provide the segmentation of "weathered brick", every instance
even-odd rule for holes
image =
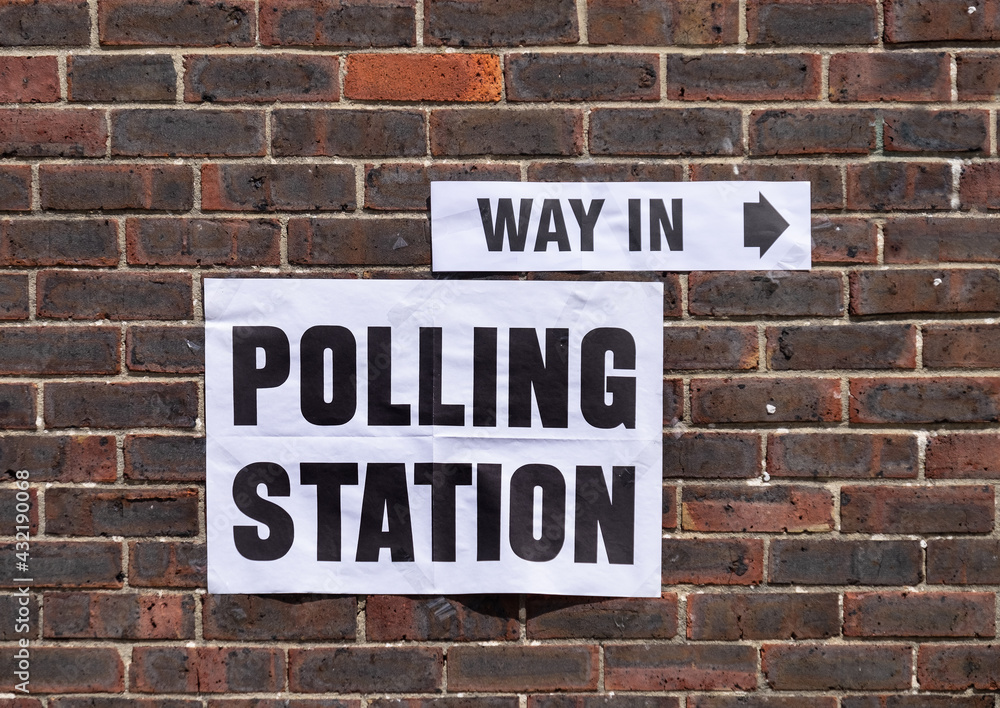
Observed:
[[[205,438],[175,435],[168,436],[146,435],[127,435],[124,444],[124,478],[129,481],[198,482],[206,480]]]
[[[208,164],[202,166],[202,208],[206,210],[267,211],[285,210],[298,211],[352,211],[356,208],[355,175],[353,166],[342,164]]]
[[[840,630],[839,596],[835,593],[771,593],[755,594],[739,593],[711,594],[695,593],[687,597],[688,626],[686,638],[694,640],[719,640],[726,641],[776,639],[823,639],[838,635]]]
[[[528,181],[547,182],[567,181],[572,182],[625,182],[632,181],[667,182],[683,180],[683,169],[681,165],[658,162],[604,163],[546,162],[530,162],[527,172]]]
[[[99,536],[191,536],[198,534],[198,492],[193,489],[176,489],[108,490],[69,488],[53,488],[46,491],[46,533],[54,535]]]
[[[320,648],[314,649],[293,648],[289,650],[289,686],[292,691],[309,693],[326,692],[362,693],[441,692],[443,657],[441,648],[425,647],[343,647],[335,649]],[[449,654],[453,655],[459,648],[452,648]]]
[[[993,262],[1000,245],[1000,222],[987,218],[967,216],[959,218],[925,217],[891,217],[883,226],[885,261],[889,263]]]
[[[921,579],[922,561],[920,543],[916,541],[899,541],[806,539],[772,540],[769,551],[768,580],[773,584],[830,585],[915,585]]]
[[[379,210],[428,211],[429,207],[431,181],[520,181],[520,168],[516,165],[500,165],[477,163],[436,163],[429,165],[401,163],[386,163],[379,165],[365,165],[365,208]]]
[[[297,54],[231,55],[185,55],[184,97],[187,102],[229,102],[252,103],[330,101],[339,101],[339,62],[336,57]]]
[[[4,513],[6,521],[0,526],[0,531],[7,536],[14,536],[18,530],[17,526],[27,526],[29,534],[38,535],[39,511],[40,506],[38,488],[28,488],[27,492],[11,487],[0,489],[0,513]],[[22,519],[18,519],[19,516],[27,516],[27,522]],[[24,504],[28,504],[28,511],[24,511]],[[26,492],[27,500],[23,499]],[[17,505],[21,505],[20,512]]]
[[[845,696],[841,702],[841,708],[993,708],[993,697],[986,695],[971,695],[967,696],[947,695],[933,695],[925,693],[917,694],[879,695],[861,695]]]
[[[691,417],[697,423],[733,423],[832,422],[839,421],[841,416],[841,394],[839,380],[834,378],[786,378],[740,377],[721,379],[692,379],[691,384]]]
[[[719,432],[687,432],[665,435],[663,442],[663,478],[719,479],[723,478],[752,479],[760,476],[761,470],[760,437],[754,434]]]
[[[963,0],[887,0],[885,10],[885,40],[890,43],[934,42],[943,41],[1000,41],[1000,16],[991,2],[967,2]]]
[[[7,0],[0,8],[0,46],[21,46],[44,45],[64,46],[87,45],[90,41],[90,17],[88,3],[81,0]]]
[[[204,0],[102,0],[99,9],[99,32],[101,45],[128,46],[253,46],[256,30],[254,4],[249,0],[226,0],[215,2]]]
[[[844,206],[842,169],[839,165],[798,163],[763,164],[764,163],[720,163],[694,164],[691,167],[691,178],[695,181],[709,180],[722,181],[809,181],[811,189],[810,195],[812,210],[840,209]]]
[[[895,53],[880,52],[876,53],[844,53],[831,55],[829,66],[829,97],[831,101],[904,101],[915,102],[950,101],[950,57],[944,52]]]
[[[28,276],[24,274],[6,274],[0,274],[0,320],[11,320],[28,319]]]
[[[855,644],[830,645],[816,644],[765,644],[761,650],[761,667],[768,683],[772,688],[780,690],[889,690],[909,688],[912,668],[911,647],[902,645],[877,645]]]
[[[416,0],[346,0],[333,4],[320,0],[263,0],[260,4],[260,35],[262,44],[315,48],[334,47],[409,47],[416,45]]]
[[[950,166],[942,163],[884,162],[847,165],[847,205],[849,209],[865,211],[885,211],[902,210],[919,211],[951,209],[952,174]]]
[[[41,204],[44,209],[71,211],[98,210],[123,210],[128,209],[188,211],[193,205],[193,174],[190,167],[178,165],[134,165],[43,165],[39,170]]]
[[[716,539],[666,538],[662,544],[662,582],[667,585],[686,583],[702,585],[755,585],[763,581],[763,542],[759,539],[732,538],[728,539]]]
[[[667,97],[676,100],[700,101],[713,100],[742,101],[819,99],[821,89],[821,57],[817,54],[750,54],[710,54],[694,55],[672,54],[667,56]]]
[[[664,379],[662,392],[663,402],[663,426],[674,426],[679,424],[684,414],[684,400],[683,379]]]
[[[196,326],[163,326],[149,325],[129,327],[126,334],[126,366],[131,371],[141,371],[159,373],[202,373],[204,369],[204,327]]]
[[[838,704],[836,697],[830,696],[762,694],[726,695],[715,694],[697,695],[689,697],[687,704],[688,708],[837,708]]]
[[[529,640],[570,638],[591,639],[670,639],[677,633],[678,598],[674,593],[667,593],[658,598],[619,598],[563,597],[532,595],[527,600],[527,633]]]
[[[0,594],[0,609],[4,617],[11,618],[4,626],[0,626],[0,640],[6,642],[11,641],[15,642],[23,637],[30,640],[39,639],[39,597],[34,594],[27,595],[27,605],[22,601],[23,595],[17,594]],[[28,626],[26,631],[15,631],[21,628],[18,623],[22,620],[26,621]],[[25,611],[20,608],[27,608],[27,617],[20,613]]]
[[[953,538],[928,540],[927,557],[927,583],[935,584],[963,585],[967,584],[982,585],[994,585],[1000,583],[1000,540],[989,538]]]
[[[529,695],[527,704],[528,708],[680,708],[679,698],[659,695],[612,694],[603,695],[585,694],[539,694]],[[505,706],[496,708],[510,708]]]
[[[218,647],[139,646],[133,649],[129,675],[131,690],[141,693],[193,693],[272,692],[281,690],[284,684],[285,662],[283,650],[274,648]]]
[[[198,396],[196,384],[189,382],[141,382],[112,382],[48,383],[45,392],[45,421],[48,426],[57,428],[76,427],[105,427],[112,428],[156,427],[193,428],[198,414]]]
[[[25,221],[0,221],[0,264],[18,266],[48,266],[61,265],[84,266],[107,266],[116,265],[119,259],[116,221],[108,219],[44,219]]]
[[[62,590],[73,588],[121,588],[124,577],[121,562],[121,543],[99,541],[71,542],[35,541],[30,546],[33,587],[42,589],[51,588]],[[22,576],[14,567],[15,555],[14,543],[0,544],[0,550],[3,554],[4,573],[0,578],[0,587],[7,588],[18,587],[12,579]]]
[[[208,703],[208,708],[360,708],[361,703],[360,699],[289,699],[285,698],[275,699],[248,698],[244,699],[225,698],[218,699],[209,698]],[[377,705],[382,701],[376,700],[370,702],[370,705]]]
[[[677,501],[678,489],[676,485],[671,485],[663,484],[661,492],[661,517],[662,519],[661,528],[667,530],[676,529],[678,525],[677,514],[678,505]]]
[[[756,369],[758,364],[758,348],[756,327],[715,326],[693,326],[675,327],[671,326],[664,329],[664,368],[684,370],[729,369],[745,370]]]
[[[127,257],[130,264],[149,265],[205,266],[222,265],[237,266],[256,265],[278,265],[280,261],[280,225],[276,220],[256,219],[170,219],[164,218],[142,219],[129,218],[126,222]]]
[[[963,165],[960,177],[960,196],[962,209],[976,208],[992,210],[1000,209],[1000,199],[996,194],[997,187],[1000,183],[1000,163],[994,162],[986,162],[967,165]]]
[[[44,327],[38,326],[18,327],[2,326],[0,330],[0,375],[39,375],[114,374],[119,372],[119,329],[112,327]]]
[[[958,691],[970,688],[995,692],[1000,689],[1000,644],[978,645],[968,645],[926,644],[919,648],[917,660],[917,679],[921,688],[925,690],[935,690]]]
[[[118,693],[124,690],[124,665],[117,649],[113,647],[76,647],[32,646],[30,650],[30,692],[37,694],[66,693]],[[12,649],[0,654],[0,669],[5,675],[13,677],[18,662]]]
[[[874,0],[761,0],[751,0],[747,5],[748,43],[762,45],[782,45],[875,44],[878,39],[878,9]]]
[[[429,224],[426,219],[384,219],[358,220],[336,219],[291,219],[288,225],[288,259],[290,263],[306,265],[430,265],[430,237]]]
[[[129,319],[190,319],[193,313],[191,275],[182,273],[95,272],[53,270],[39,272],[37,280],[37,306],[39,316],[61,319],[93,320],[98,319],[124,320]]]
[[[557,54],[523,53],[506,56],[505,77],[507,100],[514,101],[655,100],[660,99],[659,62],[656,54],[610,53],[561,53]]]
[[[133,541],[128,544],[129,563],[128,574],[130,585],[137,587],[180,587],[189,588],[204,587],[206,583],[207,563],[205,544],[186,542],[147,541]]]
[[[590,114],[590,151],[598,155],[659,155],[670,156],[693,155],[737,155],[742,153],[742,129],[740,112],[734,109],[706,108],[596,108]]]
[[[0,428],[19,429],[35,429],[37,387],[33,384],[13,383],[2,383],[0,387]]]
[[[50,708],[202,708],[201,701],[177,699],[122,697],[107,697],[103,696],[97,700],[91,697],[58,697],[50,699],[49,704]]]
[[[993,101],[1000,93],[1000,55],[985,53],[967,53],[963,52],[956,55],[957,75],[956,80],[959,101]]]
[[[682,489],[681,504],[682,528],[687,531],[760,533],[765,532],[787,532],[791,533],[831,531],[834,527],[833,512],[833,496],[829,491],[810,487],[779,485],[761,487],[687,486]]]
[[[964,110],[960,111],[944,110],[933,111],[921,109],[898,109],[883,112],[884,126],[884,143],[886,152],[899,152],[958,153],[981,154],[989,151],[989,112],[979,110]]]
[[[355,639],[357,598],[314,595],[272,595],[268,596],[211,594],[205,596],[203,615],[203,631],[206,639],[262,642]]]
[[[753,111],[750,116],[749,129],[749,150],[751,155],[794,155],[869,153],[875,150],[875,114],[871,111],[852,111],[811,109],[777,109]]]
[[[194,619],[195,601],[192,595],[84,593],[86,592],[46,593],[44,597],[45,612],[43,633],[46,638],[67,639],[109,638],[114,639],[188,639],[194,637]]]
[[[937,269],[916,269],[910,270],[891,269],[874,271],[857,271],[850,274],[851,315],[869,315],[925,312],[936,313],[994,312],[1000,308],[1000,275],[993,269]]]
[[[756,687],[757,653],[754,647],[743,645],[705,644],[685,645],[659,644],[655,645],[610,645],[605,648],[605,687],[610,690],[630,690],[651,691],[674,690],[751,690]]]
[[[926,368],[991,368],[1000,367],[1000,327],[995,325],[929,324],[923,327],[923,363]]]
[[[814,265],[848,263],[862,263],[873,264],[877,262],[878,252],[876,226],[872,219],[816,216],[812,221],[812,260]]]
[[[84,102],[173,102],[176,98],[176,73],[172,58],[167,54],[149,55],[124,54],[120,55],[72,55],[67,58],[67,87],[69,100]]]
[[[32,192],[32,181],[31,168],[27,166],[6,165],[0,167],[0,211],[27,211],[31,210]]]
[[[766,331],[767,366],[774,370],[844,369],[911,369],[916,367],[916,327],[909,324],[892,325],[844,324],[777,327],[768,327]]]
[[[372,101],[495,102],[502,98],[502,76],[500,58],[493,54],[400,54],[348,54],[344,92],[348,99]]]
[[[6,480],[13,480],[15,470],[29,470],[33,481],[44,482],[113,482],[116,477],[116,448],[114,436],[56,436],[6,435],[0,439],[0,473]]]
[[[52,102],[59,100],[60,94],[57,56],[33,56],[29,57],[5,55],[0,57],[0,103],[29,103]]]
[[[914,435],[900,434],[795,433],[777,433],[769,435],[767,447],[767,470],[771,477],[819,479],[903,479],[917,477],[918,454],[917,439]]]
[[[366,605],[366,630],[368,640],[377,642],[445,640],[450,641],[513,640],[519,638],[518,605],[515,595],[472,595],[449,597],[410,597],[394,595],[373,595],[368,597]]]
[[[544,45],[573,44],[579,40],[576,4],[571,0],[511,0],[501,4],[485,0],[427,0],[424,10],[424,38],[427,45],[470,46],[474,47],[493,46]]]
[[[380,110],[328,110],[292,109],[275,111],[273,115],[273,129],[272,148],[276,156],[335,156],[358,157],[391,156],[398,157],[426,155],[426,119],[423,111],[401,110]]]
[[[979,433],[939,433],[928,438],[926,450],[925,473],[926,477],[933,479],[1000,479],[1000,436],[989,433],[980,434]]]
[[[994,488],[987,486],[935,487],[855,486],[846,486],[841,489],[841,531],[848,533],[989,533],[994,528]]]
[[[525,646],[509,645],[463,645],[452,647],[448,653],[448,690],[468,691],[513,692],[567,690],[593,690],[597,688],[599,676],[597,647],[584,645],[535,645]]]
[[[992,637],[995,633],[995,595],[991,593],[961,592],[902,592],[844,593],[844,635],[859,637]]]
[[[35,109],[9,108],[0,110],[0,157],[102,157],[106,154],[107,130],[103,112],[86,109],[69,109],[41,108]]]
[[[651,45],[657,46],[734,44],[738,41],[740,12],[737,0],[588,0],[588,40],[590,44]]]
[[[916,423],[970,423],[993,422],[1000,420],[1000,378],[938,377],[934,378],[886,378],[852,379],[850,383],[850,419],[852,423]]]
[[[577,155],[583,151],[583,115],[581,111],[569,109],[534,109],[511,112],[500,112],[490,109],[441,109],[432,111],[429,124],[431,153],[436,156],[489,155]]]
[[[264,115],[257,111],[150,109],[120,109],[111,112],[112,138],[111,145],[112,155],[157,157],[212,156],[261,156],[265,153]]]

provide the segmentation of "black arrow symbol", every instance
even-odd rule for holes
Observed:
[[[762,257],[788,227],[789,225],[775,208],[759,192],[759,203],[744,203],[744,247],[760,247],[760,257]]]

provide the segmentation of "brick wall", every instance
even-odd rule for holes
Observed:
[[[0,568],[0,691],[13,690],[17,638],[31,637],[31,696],[0,698],[3,708],[275,708],[996,708],[1000,678],[996,596],[1000,565],[995,484],[1000,478],[1000,168],[995,98],[1000,90],[1000,6],[991,0],[0,0]],[[432,180],[573,180],[803,179],[812,181],[815,268],[810,272],[641,274],[665,282],[663,593],[660,599],[572,599],[537,596],[420,597],[209,596],[205,587],[202,284],[210,274],[256,272],[356,278],[429,278],[428,182]],[[14,584],[16,470],[30,471],[31,585],[28,635],[14,630],[22,600]]]

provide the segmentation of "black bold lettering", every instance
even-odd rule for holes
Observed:
[[[368,424],[374,426],[409,426],[411,417],[409,404],[391,404],[392,367],[391,348],[391,327],[368,327]]]
[[[594,246],[593,242],[595,225],[603,207],[604,199],[591,200],[590,211],[585,211],[583,205],[583,201],[579,199],[570,199],[570,204],[574,214],[580,227],[581,251],[593,251]]]
[[[660,199],[652,199],[650,203],[650,251],[661,251],[661,231],[666,238],[670,252],[683,250],[682,199],[671,199],[672,222],[667,216],[664,201]]]
[[[478,204],[487,245],[489,251],[502,251],[505,231],[506,231],[512,252],[519,252],[524,250],[533,199],[521,199],[516,229],[512,201],[508,198],[498,200],[497,216],[494,223],[492,215],[490,200],[486,198],[479,198]]]
[[[542,562],[551,560],[557,556],[563,545],[565,537],[565,521],[566,487],[564,477],[556,467],[544,464],[526,464],[515,471],[510,481],[510,516],[509,537],[511,547],[515,554],[528,561]],[[534,491],[536,487],[541,488],[541,538],[535,539],[534,534]]]
[[[414,554],[405,467],[404,463],[368,463],[359,528],[359,537],[356,558],[356,562],[378,562],[380,548],[389,548],[391,560],[395,562],[414,562]],[[387,520],[387,530],[383,531],[383,520]]]
[[[629,430],[635,428],[636,405],[636,381],[634,377],[606,376],[605,366],[606,352],[612,352],[612,362],[615,369],[634,369],[636,362],[636,346],[632,334],[622,328],[596,328],[584,336],[581,346],[581,411],[586,421],[595,428],[610,429],[622,425]],[[612,394],[611,404],[605,402],[607,392]]]
[[[311,424],[325,426],[342,425],[350,421],[356,412],[357,400],[357,350],[355,337],[349,329],[341,326],[314,326],[304,331],[300,344],[300,406],[303,417]],[[331,352],[333,362],[331,376],[332,398],[327,402],[324,359],[326,350]]]
[[[478,464],[477,472],[477,561],[500,561],[501,517],[501,464]]]
[[[475,327],[474,331],[473,354],[473,425],[481,427],[495,427],[497,422],[497,328]]]
[[[258,496],[258,486],[264,484],[269,496],[286,497],[290,496],[290,482],[286,471],[276,463],[258,462],[247,465],[238,472],[233,483],[233,499],[238,509],[248,517],[268,527],[268,538],[261,538],[258,526],[233,526],[233,533],[236,550],[245,558],[255,561],[270,561],[283,557],[292,546],[294,538],[294,524],[291,516],[281,507]]]
[[[599,525],[610,564],[632,564],[634,553],[635,477],[635,468],[631,466],[614,466],[612,472],[612,495],[609,496],[602,469],[598,466],[578,466],[576,472],[575,515],[575,546],[574,561],[580,563],[597,563],[597,537]]]
[[[543,359],[535,328],[511,328],[509,353],[508,424],[512,427],[531,427],[531,397],[534,390],[542,427],[568,428],[568,328],[546,328],[546,351]]]
[[[346,485],[358,485],[358,463],[300,463],[300,484],[317,486],[317,561],[341,561],[341,486]]]
[[[560,203],[558,199],[544,199],[541,211],[534,249],[535,252],[542,252],[547,250],[548,243],[553,242],[557,243],[560,251],[567,251],[571,250],[565,222]]]
[[[234,326],[233,331],[233,389],[234,425],[257,425],[257,390],[263,388],[273,388],[282,385],[290,374],[290,348],[287,336],[280,328],[269,326]],[[265,352],[265,365],[258,369],[256,363],[258,348]]]
[[[464,425],[464,404],[445,404],[441,402],[442,392],[442,329],[438,327],[421,327],[419,331],[419,383],[418,390],[419,404],[418,419],[420,425],[435,425],[458,426]]]
[[[415,468],[415,485],[432,485],[431,504],[432,528],[432,561],[454,562],[456,558],[456,485],[472,485],[472,464],[431,463],[416,463]]]
[[[641,199],[628,199],[628,217],[629,251],[640,251],[642,247],[641,232]]]

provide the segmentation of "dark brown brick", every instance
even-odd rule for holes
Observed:
[[[993,368],[1000,367],[1000,326],[994,325],[931,324],[923,326],[923,365],[928,368]]]
[[[35,109],[9,108],[0,110],[0,157],[74,157],[79,158],[102,157],[106,154],[107,130],[103,112],[84,109],[69,109],[43,108]]]
[[[124,450],[124,476],[126,480],[141,482],[149,481],[160,482],[200,482],[205,480],[206,472],[205,441],[204,437],[141,435],[129,435],[125,437]]]
[[[500,112],[490,109],[443,109],[432,111],[430,119],[430,143],[432,156],[496,155],[577,155],[583,151],[583,116],[581,111],[568,109],[534,109],[511,112]]]
[[[203,615],[204,637],[208,639],[263,642],[355,639],[357,598],[316,595],[212,595],[205,595]]]
[[[426,120],[423,112],[399,110],[331,110],[289,109],[274,111],[272,145],[275,156],[335,156],[358,157],[390,156],[395,157],[426,155]]]
[[[839,421],[841,416],[841,394],[839,380],[834,378],[786,378],[741,377],[721,379],[691,379],[691,419],[697,423],[775,423],[832,422]]]
[[[330,47],[407,47],[416,45],[415,0],[345,0],[336,4],[331,4],[322,0],[263,0],[260,4],[260,32],[262,44],[313,48]]]
[[[477,163],[436,163],[429,165],[401,163],[384,163],[380,165],[365,165],[365,206],[370,209],[385,210],[428,211],[429,207],[431,181],[520,181],[520,168],[516,165],[500,165]]]
[[[441,648],[429,647],[344,647],[335,649],[307,649],[293,648],[289,650],[289,686],[292,691],[309,693],[326,692],[364,693],[437,692],[441,691],[443,657]],[[449,654],[453,655],[459,648],[452,648]]]
[[[41,204],[44,209],[77,211],[90,210],[123,210],[128,209],[188,211],[193,205],[193,174],[190,167],[178,165],[134,165],[43,165],[39,171]]]
[[[5,55],[0,58],[0,103],[36,103],[57,101],[60,96],[57,56],[48,56],[26,57]]]
[[[728,641],[774,639],[825,639],[840,634],[839,596],[834,593],[775,593],[753,594],[742,593],[708,594],[696,593],[688,596],[687,603],[688,623],[687,638],[693,640],[719,640]]]
[[[124,577],[121,564],[122,547],[120,543],[90,540],[86,542],[35,541],[30,546],[30,568],[33,580],[33,587],[42,589],[51,588],[62,590],[74,588],[121,588]],[[22,576],[14,568],[15,554],[14,543],[0,544],[0,550],[3,554],[4,572],[0,579],[0,587],[7,588],[18,587],[11,579]]]
[[[991,210],[1000,209],[1000,200],[996,193],[997,186],[1000,185],[1000,163],[994,162],[986,162],[966,165],[962,167],[960,178],[960,201],[963,209],[977,208]]]
[[[192,595],[84,593],[86,592],[46,593],[44,597],[45,614],[43,632],[45,638],[66,639],[108,638],[115,639],[194,639],[194,621],[195,601]]]
[[[124,690],[124,665],[117,649],[113,647],[74,647],[32,646],[30,650],[30,692],[37,694],[68,693],[118,693]],[[0,670],[13,678],[17,663],[13,649],[0,654]]]
[[[885,211],[902,210],[919,211],[951,209],[952,176],[950,165],[941,163],[874,162],[847,166],[847,205],[849,209],[865,211]]]
[[[589,44],[649,45],[666,46],[736,44],[739,36],[739,8],[737,0],[587,0]]]
[[[567,690],[596,690],[599,678],[597,647],[582,645],[558,645],[548,644],[527,646],[511,645],[493,645],[489,646],[463,645],[452,647],[448,653],[448,690],[468,691],[513,692]]]
[[[844,593],[844,635],[858,637],[992,637],[995,633],[995,595],[991,593],[903,592]]]
[[[847,369],[911,369],[916,367],[916,327],[908,324],[870,325],[866,324],[768,327],[766,331],[767,362],[768,368],[775,370]]]
[[[839,316],[845,310],[840,275],[826,272],[806,273],[787,272],[766,274],[756,273],[696,272],[689,275],[689,309],[693,315],[727,316],[771,315],[776,316]]]
[[[265,153],[264,115],[257,111],[150,109],[120,109],[111,112],[112,138],[111,147],[113,155],[158,157],[211,156],[261,156]]]
[[[688,700],[688,708],[837,708],[837,698],[832,696],[817,696],[764,694],[721,695],[717,694],[691,696]]]
[[[737,155],[742,153],[742,130],[740,113],[733,109],[707,108],[596,108],[590,114],[590,151],[598,155],[659,155],[670,156],[693,155]]]
[[[352,211],[356,208],[355,175],[353,166],[342,164],[207,164],[202,167],[202,208],[206,210],[267,211]]]
[[[682,327],[665,327],[664,332],[664,369],[695,370],[728,369],[745,370],[756,369],[758,364],[757,329],[752,327],[706,326],[686,326]]]
[[[659,60],[656,54],[612,53],[567,53],[551,54],[526,53],[508,55],[506,59],[505,80],[508,101],[531,101],[656,100],[660,99]]]
[[[185,55],[184,100],[190,102],[229,102],[252,103],[330,101],[339,101],[339,63],[337,57],[295,54],[231,55]]]
[[[605,648],[605,685],[608,690],[629,690],[652,691],[675,690],[751,690],[756,687],[757,651],[752,646],[715,644],[691,645],[658,644],[654,645],[610,645]]]
[[[893,101],[926,102],[950,100],[950,59],[944,52],[896,53],[880,52],[876,53],[851,53],[835,54],[830,57],[829,70],[829,97],[831,101]]]
[[[2,326],[0,330],[0,375],[39,375],[114,374],[119,372],[119,329],[111,327],[18,327]]]
[[[201,708],[203,704],[199,701],[178,699],[166,699],[123,697],[102,697],[98,699],[87,697],[59,697],[50,699],[49,704],[52,708]]]
[[[978,645],[965,645],[930,644],[919,647],[917,662],[917,679],[922,690],[935,690],[958,691],[970,688],[995,692],[1000,690],[1000,644]]]
[[[430,265],[430,226],[426,219],[291,219],[288,225],[288,259],[290,263],[305,265]]]
[[[6,165],[0,167],[0,211],[27,211],[31,210],[32,192],[32,181],[31,168],[27,166]]]
[[[102,0],[99,10],[99,31],[101,45],[132,46],[252,46],[256,34],[254,4],[249,0],[227,0],[216,2],[204,0]]]
[[[767,470],[771,477],[819,479],[904,479],[917,477],[918,453],[916,436],[901,434],[790,433],[777,433],[769,435],[767,449]]]
[[[206,587],[207,562],[205,545],[191,542],[133,541],[128,544],[129,563],[128,574],[130,585],[137,587],[180,587],[189,588]]]
[[[716,479],[731,478],[740,479],[751,479],[761,476],[761,462],[760,437],[754,434],[719,432],[687,432],[665,435],[663,442],[663,478]]]
[[[920,543],[916,541],[898,541],[811,539],[772,540],[769,551],[768,580],[773,584],[830,585],[916,585],[921,578],[922,562]]]
[[[173,102],[176,98],[176,74],[172,57],[166,54],[152,55],[123,54],[119,55],[72,55],[67,58],[67,84],[69,100],[81,102]]]
[[[21,46],[44,45],[63,46],[86,45],[90,43],[90,19],[88,3],[78,0],[9,0],[0,7],[0,46]]]
[[[667,538],[662,541],[662,583],[668,585],[685,583],[701,585],[755,585],[763,581],[763,542],[759,539],[715,539]]]
[[[1000,378],[938,377],[934,378],[886,378],[852,379],[850,383],[850,419],[852,423],[884,424],[889,423],[969,423],[995,422],[1000,420]]]
[[[812,259],[814,265],[848,263],[862,263],[873,264],[877,262],[878,252],[876,225],[871,219],[817,216],[812,219]]]
[[[811,205],[814,210],[840,209],[844,207],[843,189],[843,180],[840,166],[827,164],[765,164],[756,163],[724,164],[717,163],[695,164],[691,166],[691,180],[740,181],[744,180],[761,181],[809,181],[811,188]]]
[[[230,698],[214,699],[209,698],[208,703],[208,708],[360,708],[361,703],[360,699],[261,699],[257,698],[235,699]],[[382,699],[372,701],[370,705],[377,705],[383,701],[394,704],[393,700]]]
[[[970,3],[963,0],[887,0],[885,11],[885,40],[890,43],[934,42],[943,41],[1000,41],[1000,17],[991,3],[979,2]]]
[[[139,371],[159,373],[202,373],[204,369],[204,328],[197,326],[181,326],[177,327],[149,325],[129,327],[126,336],[126,365],[130,371]]]
[[[529,639],[560,639],[569,638],[592,639],[670,639],[677,633],[678,600],[675,594],[667,593],[658,598],[620,598],[564,597],[532,595],[527,598],[527,634]]]
[[[0,475],[6,480],[13,480],[15,470],[29,470],[33,481],[44,482],[114,482],[116,477],[116,448],[114,436],[56,436],[8,435],[0,438]]]
[[[664,484],[661,491],[662,529],[676,529],[678,525],[677,514],[678,505],[677,502],[677,495],[678,489],[676,485],[670,485]]]
[[[1000,540],[989,538],[955,538],[953,539],[933,539],[928,541],[927,556],[927,582],[931,584],[978,585],[994,585],[1000,582]]]
[[[612,694],[605,695],[581,694],[539,694],[529,695],[527,704],[528,708],[680,708],[679,698],[659,695]],[[501,708],[510,708],[506,706]]]
[[[278,265],[280,261],[280,225],[276,220],[254,219],[170,219],[164,218],[142,219],[129,218],[126,223],[127,257],[130,264],[149,265],[205,266],[222,265],[235,266],[258,265]]]
[[[989,152],[989,112],[980,110],[944,111],[932,111],[920,109],[900,109],[883,112],[885,151],[890,152],[959,153],[980,154]]]
[[[988,218],[966,216],[959,218],[921,217],[891,217],[883,226],[885,261],[889,263],[993,262],[1000,246],[1000,222]]]
[[[53,270],[39,273],[37,281],[38,316],[62,319],[94,320],[99,319],[123,320],[130,319],[189,319],[193,315],[191,275],[181,273],[96,272]]]
[[[964,101],[993,101],[1000,93],[1000,56],[995,54],[979,53],[963,53],[956,55],[958,99]]]
[[[911,647],[902,645],[875,645],[853,644],[833,645],[811,644],[763,645],[761,652],[761,667],[768,683],[773,688],[779,690],[887,690],[909,689],[912,667]]]
[[[516,595],[474,595],[447,597],[412,597],[393,595],[373,595],[368,597],[366,605],[366,624],[367,640],[376,642],[445,640],[450,641],[512,640],[519,638],[518,605]]]
[[[672,54],[667,56],[667,97],[676,100],[700,101],[713,100],[739,101],[744,100],[758,101],[769,100],[773,101],[818,99],[821,91],[821,57],[817,54],[750,54],[712,54],[692,55]]]
[[[878,39],[878,9],[874,0],[761,0],[750,0],[747,6],[748,43],[762,45],[814,45],[875,44]]]
[[[113,428],[158,427],[189,428],[194,427],[198,412],[198,394],[196,384],[189,382],[83,382],[79,383],[48,383],[45,392],[45,419],[48,426],[57,428],[76,427],[104,427]]]
[[[427,0],[424,10],[424,28],[425,42],[429,45],[443,45],[464,47],[575,44],[579,38],[576,4],[570,0],[513,0],[500,4],[484,0]]]
[[[19,429],[35,429],[37,387],[33,384],[11,383],[2,383],[0,387],[0,428]]]
[[[39,528],[39,519],[40,497],[36,488],[30,488],[25,491],[12,487],[0,489],[0,513],[3,513],[6,520],[0,527],[5,536],[13,536],[19,531],[18,526],[27,526],[28,533],[33,536],[37,536]],[[24,504],[28,505],[26,512]],[[24,494],[28,494],[25,501]]]
[[[284,684],[285,662],[283,650],[275,648],[219,647],[140,646],[133,649],[129,675],[131,690],[141,693],[193,693],[272,692],[281,690]]]
[[[7,642],[15,642],[23,638],[31,640],[39,639],[39,597],[34,594],[27,595],[27,604],[22,600],[25,596],[18,594],[0,594],[0,609],[5,617],[11,618],[4,626],[0,626],[0,640]],[[27,623],[27,631],[19,631],[22,619]],[[27,617],[19,613],[25,611],[21,608],[27,608]],[[9,700],[4,706],[10,705]],[[19,708],[14,705],[9,708]],[[41,708],[40,703],[36,708]]]
[[[192,536],[198,534],[198,492],[193,489],[153,489],[112,491],[72,488],[53,488],[46,491],[46,533],[56,535],[95,536]]]
[[[86,219],[80,220],[44,219],[40,220],[0,222],[0,261],[3,265],[26,266],[48,266],[61,265],[84,266],[109,266],[118,264],[119,258],[116,221],[108,219]]]
[[[850,273],[851,314],[866,315],[928,312],[933,313],[994,312],[1000,308],[1000,277],[993,269],[963,269],[913,270],[891,269],[874,271],[858,271]]]
[[[928,438],[926,450],[925,474],[928,479],[1000,479],[1000,436],[990,433],[958,433],[939,433]]]
[[[28,276],[24,274],[0,274],[0,320],[13,320],[28,319]]]
[[[993,708],[993,697],[985,695],[958,696],[954,695],[931,695],[923,692],[918,694],[884,695],[860,695],[846,696],[842,699],[841,708]]]
[[[686,486],[682,489],[681,504],[681,521],[683,530],[701,532],[739,532],[746,533],[787,532],[791,533],[831,531],[834,527],[832,494],[826,490],[800,486],[776,485],[762,487]]]
[[[994,528],[994,488],[986,486],[934,487],[846,486],[841,488],[841,530],[846,533],[905,533],[909,534],[944,533],[989,533]]]
[[[609,163],[533,162],[528,165],[527,177],[528,181],[549,182],[565,181],[574,182],[627,182],[632,181],[667,182],[683,180],[683,167],[676,164],[665,164],[661,162]]]
[[[751,155],[794,155],[869,153],[875,150],[875,114],[871,111],[852,111],[821,109],[774,109],[753,111],[750,116],[749,131],[749,150]]]

